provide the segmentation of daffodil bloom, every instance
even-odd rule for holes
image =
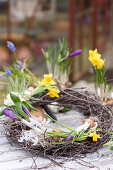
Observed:
[[[46,94],[53,98],[55,97],[59,97],[58,93],[60,93],[60,91],[58,89],[52,88],[47,89],[50,91]]]
[[[101,58],[101,54],[98,53],[96,48],[93,52],[93,50],[89,50],[89,56],[92,57],[93,57],[98,54]]]
[[[89,50],[89,60],[93,65],[94,66],[98,67],[97,68],[97,69],[101,69],[104,64],[104,60],[102,59],[101,58],[101,54],[98,53],[96,48],[93,52],[93,50]]]
[[[52,78],[53,74],[51,73],[49,74],[45,74],[44,77],[44,81],[46,86],[51,85],[55,85],[56,84],[55,81],[52,80]]]
[[[96,131],[94,131],[94,132],[89,134],[88,136],[91,137],[93,137],[93,141],[95,142],[100,138],[102,138],[100,136],[96,134]]]
[[[100,59],[98,60],[97,69],[101,69],[104,64],[104,60],[102,59]]]
[[[52,75],[53,77],[52,73],[50,74],[45,74],[43,79],[40,81],[38,81],[39,86],[43,86],[46,85],[44,86],[55,85],[56,83],[56,82],[52,80]]]

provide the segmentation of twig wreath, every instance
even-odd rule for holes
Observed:
[[[68,78],[70,70],[64,69],[67,68],[69,63],[66,59],[80,54],[82,50],[77,50],[71,53],[66,44],[65,40],[59,42],[59,50],[57,54],[56,49],[55,47],[55,57],[54,76],[52,73],[52,68],[53,62],[51,56],[53,52],[50,48],[47,52],[43,51],[47,64],[49,74],[45,74],[41,80],[35,77],[33,73],[28,69],[26,61],[22,62],[17,60],[15,53],[16,47],[12,42],[7,42],[8,47],[12,53],[15,61],[13,65],[5,68],[5,72],[1,72],[1,76],[5,76],[7,82],[9,93],[5,96],[4,101],[3,107],[0,107],[0,116],[4,115],[10,118],[6,124],[7,135],[9,139],[13,140],[20,145],[25,149],[32,151],[34,153],[42,155],[42,153],[46,154],[45,153],[56,156],[78,156],[88,153],[92,153],[105,144],[109,141],[109,133],[112,134],[111,130],[112,124],[112,115],[109,109],[101,102],[104,97],[107,85],[107,81],[104,75],[105,75],[104,61],[99,53],[95,49],[94,51],[90,50],[89,53],[89,59],[93,65],[93,69],[95,76],[95,88],[97,92],[99,91],[101,99],[94,94],[90,93],[79,88],[67,88],[66,85]],[[77,110],[83,114],[87,116],[87,118],[83,120],[83,124],[75,129],[69,127],[57,121],[56,117],[49,107],[48,105],[58,106],[68,110],[70,109]],[[42,119],[37,119],[36,114],[38,115],[39,110],[40,109],[36,107],[41,107],[46,113],[46,118]],[[60,125],[67,130],[62,129],[58,129],[50,126],[49,121],[50,119]],[[31,113],[35,110],[35,116]]]
[[[35,96],[37,100],[33,100],[33,104],[38,105],[45,105],[50,104],[57,101],[57,105],[64,106],[68,106],[78,110],[82,113],[88,116],[90,116],[97,119],[98,121],[98,130],[98,134],[102,137],[97,142],[91,141],[93,140],[89,137],[85,140],[81,141],[71,142],[64,144],[51,144],[51,139],[45,138],[45,140],[43,135],[43,138],[42,143],[39,143],[35,146],[32,145],[31,142],[23,142],[22,146],[29,148],[33,152],[38,153],[39,151],[48,153],[48,154],[64,156],[78,156],[82,154],[91,153],[95,151],[99,148],[103,146],[109,139],[109,135],[103,131],[109,131],[111,130],[112,122],[112,115],[109,109],[103,105],[98,97],[94,94],[92,94],[87,91],[81,91],[70,89],[65,89],[60,92],[60,97],[54,100],[50,98],[48,100],[48,96],[44,94],[39,96]],[[19,122],[10,122],[12,123],[8,123],[7,129],[12,139],[19,143],[18,140],[20,137],[21,133],[23,129],[26,129],[26,126],[24,126]]]

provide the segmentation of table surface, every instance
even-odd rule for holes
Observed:
[[[55,170],[87,170],[91,169],[98,170],[98,169],[103,170],[113,170],[113,151],[111,151],[109,146],[103,147],[96,152],[92,154],[87,154],[86,158],[81,158],[74,160],[71,157],[70,159],[64,158],[55,159],[56,162],[61,163],[63,164],[60,166],[48,159],[40,157],[40,155],[38,155],[34,157],[29,153],[18,146],[14,143],[10,143],[4,133],[4,127],[3,125],[6,118],[2,117],[0,119],[0,166],[0,170],[29,170],[33,169],[40,170],[38,169]],[[71,127],[78,127],[82,122],[83,116],[82,114],[75,111],[70,111],[70,112],[62,114],[57,114],[59,121]],[[59,127],[60,126],[54,123],[53,125],[57,127]]]

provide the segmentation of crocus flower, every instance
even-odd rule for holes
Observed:
[[[71,57],[76,56],[80,54],[81,54],[82,50],[80,49],[77,50],[71,53],[67,56],[61,59],[60,62],[62,62],[62,61]]]
[[[64,140],[66,141],[70,141],[73,137],[74,136],[69,136],[71,135],[67,136],[68,137]]]
[[[27,110],[24,106],[22,106],[22,109],[30,118],[31,116]]]
[[[7,41],[7,47],[11,50],[9,51],[13,52],[17,49],[16,48],[13,42]]]
[[[10,118],[20,121],[21,120],[14,115],[15,114],[16,114],[13,109],[9,108],[5,108],[4,111],[4,115]]]
[[[12,73],[8,67],[6,70],[6,75],[8,76],[12,75]]]
[[[23,62],[18,60],[17,61],[17,65],[18,63],[17,68],[19,69],[23,68],[22,67]]]

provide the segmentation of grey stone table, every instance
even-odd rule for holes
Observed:
[[[0,120],[0,166],[0,170],[32,170],[30,169],[38,170],[42,169],[51,170],[87,170],[91,169],[96,170],[113,170],[113,151],[110,150],[109,147],[104,147],[100,149],[96,152],[92,154],[86,154],[88,155],[84,158],[73,160],[73,158],[67,159],[69,158],[62,158],[56,159],[54,160],[58,163],[57,164],[52,161],[49,159],[44,158],[40,157],[40,155],[35,156],[35,157],[15,144],[14,143],[10,143],[3,132],[4,129],[3,124],[4,120],[5,122],[5,118],[1,117]],[[71,127],[75,127],[75,128],[81,125],[81,120],[83,119],[83,115],[80,113],[74,111],[70,111],[70,112],[62,114],[57,114],[59,121]],[[60,126],[54,123],[54,126],[58,127]]]

